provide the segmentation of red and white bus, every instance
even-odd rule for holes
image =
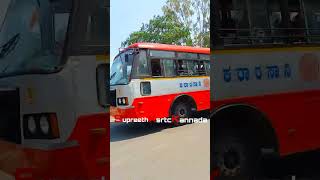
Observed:
[[[126,118],[144,118],[150,121],[159,118],[165,118],[173,116],[186,117],[191,117],[195,111],[209,110],[210,106],[210,83],[209,76],[210,68],[209,55],[210,51],[209,48],[201,48],[182,46],[160,44],[148,43],[136,43],[128,47],[122,51],[116,57],[111,68],[110,91],[110,105],[116,107],[116,111],[113,115],[117,121],[122,121]]]
[[[242,0],[227,1],[223,0],[213,0],[211,5],[212,45],[212,56],[211,93],[211,106],[213,123],[211,149],[212,168],[218,171],[223,176],[253,175],[259,172],[260,160],[263,155],[274,155],[282,157],[313,150],[320,149],[320,123],[318,115],[320,104],[320,56],[319,52],[320,32],[320,2],[313,0],[292,0],[282,1],[270,0],[266,1]]]
[[[109,2],[101,0],[12,0],[0,1],[1,12],[0,47],[0,113],[1,117],[0,126],[0,174],[7,174],[19,179],[109,179],[109,132],[109,118],[107,97],[109,69],[108,58],[109,48],[108,34],[109,30],[108,19]]]

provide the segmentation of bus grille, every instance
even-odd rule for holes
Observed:
[[[116,107],[116,90],[110,90],[110,105]]]
[[[21,143],[20,115],[19,92],[18,90],[1,90],[0,88],[0,112],[1,116],[0,127],[0,139],[3,140],[19,144]]]

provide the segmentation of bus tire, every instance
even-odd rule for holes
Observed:
[[[228,130],[222,130],[223,132],[215,135],[218,137],[214,137],[213,150],[213,167],[219,170],[219,176],[224,177],[243,177],[250,178],[259,176],[260,172],[260,159],[261,155],[260,150],[256,143],[253,140],[252,135],[247,134],[242,131],[239,131],[232,129]]]
[[[181,118],[186,118],[191,117],[191,107],[186,103],[180,101],[180,102],[175,103],[173,107],[173,110],[172,115],[177,116],[179,116]]]
[[[171,115],[172,119],[174,115],[175,118],[187,118],[192,117],[192,107],[187,103],[182,101],[178,101],[174,103],[172,107]],[[172,127],[174,127],[184,125],[184,123],[182,123],[172,122]]]

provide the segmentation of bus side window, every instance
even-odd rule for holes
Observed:
[[[192,76],[198,75],[197,69],[196,68],[198,64],[197,61],[192,60],[188,60],[187,62],[186,60],[187,66],[187,75]]]
[[[319,0],[304,0],[304,4],[305,10],[306,20],[308,27],[308,33],[309,33],[311,37],[310,38],[312,42],[320,42],[320,4]]]
[[[206,74],[210,76],[210,61],[204,61],[204,63]]]
[[[249,24],[247,4],[247,0],[216,0],[216,3],[219,4],[219,9],[216,9],[216,21],[219,21],[218,26],[218,35],[221,40],[217,41],[219,44],[224,45],[243,44],[247,44],[248,42],[249,30],[250,26]]]
[[[177,63],[177,71],[180,76],[184,76],[188,75],[188,71],[186,62],[182,60],[178,60]]]
[[[206,71],[204,61],[200,61],[198,64],[198,66],[197,70],[200,76],[201,75],[206,75]]]
[[[150,76],[150,72],[148,64],[149,64],[148,61],[147,55],[145,50],[141,50],[138,55],[138,56],[137,60],[134,61],[136,69],[136,76],[141,77]]]
[[[164,76],[167,77],[172,77],[176,76],[176,65],[174,60],[169,59],[166,59],[162,60],[164,72]]]
[[[162,70],[161,72],[162,67],[161,69],[160,59],[153,59],[152,58],[151,63],[152,76],[158,77],[162,76]]]

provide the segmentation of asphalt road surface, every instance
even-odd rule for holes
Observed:
[[[111,180],[177,180],[181,179],[186,180],[210,180],[209,174],[210,154],[209,150],[210,142],[210,123],[204,124],[192,124],[171,128],[167,126],[161,126],[145,127],[135,124],[111,123]]]

